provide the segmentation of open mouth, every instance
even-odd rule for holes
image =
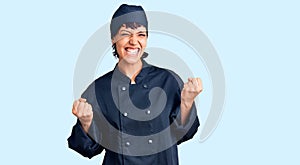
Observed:
[[[139,48],[134,48],[126,47],[125,50],[126,51],[128,55],[135,56],[137,56],[140,50]]]

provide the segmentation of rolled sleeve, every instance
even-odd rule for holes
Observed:
[[[101,153],[104,148],[100,145],[97,143],[83,131],[82,127],[79,121],[77,121],[77,122],[73,127],[71,135],[68,139],[68,143],[69,147],[82,155],[86,157],[91,158],[96,155]]]
[[[181,119],[180,108],[177,108],[177,110],[171,114],[171,120],[173,120],[172,127],[171,126],[173,135],[177,138],[177,143],[178,145],[192,138],[196,133],[200,124],[199,120],[197,116],[197,111],[195,105],[193,104],[191,111],[184,125],[181,124]]]

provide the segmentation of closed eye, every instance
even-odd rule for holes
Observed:
[[[145,37],[146,35],[147,34],[141,33],[140,32],[139,36]]]
[[[129,36],[131,34],[127,33],[121,33],[121,36]]]

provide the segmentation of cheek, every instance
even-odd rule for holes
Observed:
[[[140,41],[141,44],[143,48],[145,48],[147,44],[147,39],[144,39]]]
[[[122,46],[119,44],[117,44],[116,47],[118,51],[122,49]]]
[[[119,40],[116,44],[116,48],[118,52],[122,51],[123,50],[124,42],[121,40]]]

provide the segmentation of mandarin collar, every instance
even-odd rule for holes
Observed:
[[[130,84],[130,78],[126,76],[126,75],[122,73],[118,67],[118,63],[117,63],[114,69],[113,76],[115,81],[116,80],[117,82]],[[153,66],[149,64],[143,59],[141,59],[142,63],[142,69],[138,75],[136,77],[136,83],[138,83],[147,75],[149,71],[148,67]]]

